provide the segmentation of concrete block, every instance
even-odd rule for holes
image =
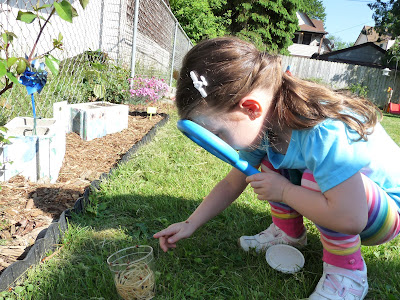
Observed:
[[[10,139],[11,144],[0,146],[0,181],[6,181],[16,175],[22,175],[31,181],[36,182],[40,181],[53,183],[57,180],[60,168],[61,168],[65,153],[66,141],[65,130],[59,126],[57,120],[53,119],[37,119],[37,126],[36,135],[33,134],[33,118],[25,117],[16,117],[4,126],[8,128],[7,137],[14,136]]]
[[[83,140],[89,141],[98,138],[102,137],[108,134],[119,132],[129,127],[128,124],[129,106],[120,104],[114,104],[106,102],[93,102],[91,103],[82,103],[69,105],[70,109],[70,117],[71,131],[79,134]]]

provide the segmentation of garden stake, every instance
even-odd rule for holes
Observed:
[[[34,117],[33,122],[34,122],[33,129],[33,135],[36,135],[36,117],[35,104],[34,95],[32,92],[31,96],[31,100],[33,113],[33,119]]]

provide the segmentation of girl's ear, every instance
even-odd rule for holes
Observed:
[[[249,117],[253,120],[261,116],[262,114],[262,107],[259,101],[254,97],[250,96],[247,96],[242,99],[241,99],[239,103],[239,107],[243,110],[244,113],[249,115]]]

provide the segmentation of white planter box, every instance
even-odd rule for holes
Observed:
[[[40,180],[45,181],[56,182],[65,154],[66,138],[64,128],[60,127],[56,119],[37,119],[37,130],[36,135],[33,135],[33,118],[23,117],[16,117],[4,126],[8,129],[7,136],[15,136],[10,140],[12,144],[0,146],[0,161],[2,164],[0,167],[0,181],[6,181],[16,175],[22,175],[31,181],[36,182]]]
[[[93,139],[102,137],[108,134],[119,132],[129,127],[128,124],[129,106],[125,105],[108,103],[109,102],[93,102],[91,103],[84,103],[68,105],[70,108],[70,130],[79,134],[83,140],[89,141]]]

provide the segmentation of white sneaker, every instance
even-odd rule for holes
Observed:
[[[367,272],[367,268],[364,261],[364,268],[362,271],[358,270],[349,270],[331,265],[324,262],[323,267],[323,274],[315,290],[308,299],[313,300],[324,300],[328,299],[333,300],[359,300],[364,299],[368,291]]]
[[[267,229],[254,236],[243,236],[239,238],[238,243],[241,248],[245,251],[249,251],[249,249],[255,249],[256,252],[266,251],[270,246],[278,244],[286,244],[300,248],[307,244],[307,240],[306,229],[301,236],[297,238],[293,238],[289,236],[279,228],[273,223],[267,228]]]

